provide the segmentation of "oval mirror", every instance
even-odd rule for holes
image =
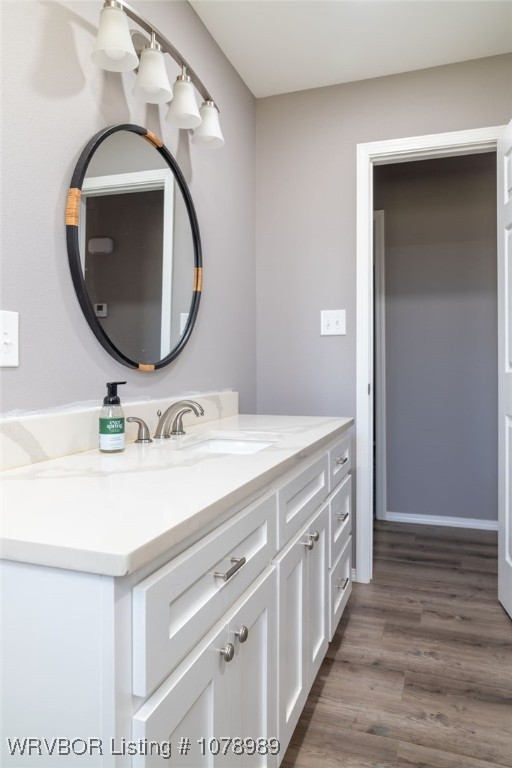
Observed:
[[[126,124],[109,127],[96,134],[85,147],[75,169],[68,194],[66,217],[68,257],[75,290],[86,319],[101,344],[114,358],[128,367],[149,371],[161,368],[170,363],[182,350],[189,338],[197,316],[202,284],[202,267],[199,228],[190,192],[177,163],[156,135],[139,126]]]

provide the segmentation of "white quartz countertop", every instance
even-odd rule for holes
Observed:
[[[351,426],[354,419],[344,418],[239,415],[188,428],[185,438],[155,441],[148,445],[130,443],[122,454],[103,454],[96,450],[71,455],[4,472],[0,475],[2,499],[0,554],[5,559],[115,576],[131,573],[203,529],[208,529],[232,507],[269,484],[283,472],[293,468],[298,460],[319,449]],[[240,434],[253,439],[269,438],[270,446],[249,455],[216,454],[190,448],[206,434],[210,436]]]

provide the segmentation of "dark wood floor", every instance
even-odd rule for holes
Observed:
[[[375,535],[374,579],[371,585],[356,585],[281,766],[285,768],[488,768],[492,766],[512,766],[512,622],[497,601],[497,534],[489,532],[378,522]]]

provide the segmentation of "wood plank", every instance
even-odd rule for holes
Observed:
[[[363,733],[343,727],[334,715],[326,718],[301,719],[297,727],[291,744],[281,764],[282,768],[333,768],[396,768],[398,743],[388,738],[373,734]]]
[[[398,755],[397,768],[504,768],[497,763],[479,760],[472,757],[458,755],[453,753],[421,746],[404,742],[400,742],[398,748]]]
[[[340,645],[334,657],[338,661],[342,661],[384,667],[388,669],[459,678],[475,684],[493,684],[512,685],[512,668],[510,652],[500,643],[499,647],[487,653],[484,643],[464,647],[453,638],[450,643],[410,635],[410,625],[394,625],[393,634],[387,627],[381,641],[347,642]]]
[[[484,637],[501,637],[509,641],[512,630],[512,622],[501,606],[480,604],[477,608],[470,604],[459,603],[458,605],[437,606],[433,603],[424,602],[420,624],[430,628],[442,628],[457,632],[477,633]]]
[[[336,702],[341,698],[345,700],[350,700],[354,698],[361,702],[375,703],[380,701],[384,707],[387,701],[393,700],[400,703],[403,692],[405,680],[405,672],[363,665],[327,660],[322,666],[316,679],[310,695],[311,700],[325,699]]]

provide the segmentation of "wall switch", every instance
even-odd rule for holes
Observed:
[[[0,311],[0,367],[19,367],[19,313],[10,311]]]
[[[346,310],[321,310],[321,335],[346,335]]]

